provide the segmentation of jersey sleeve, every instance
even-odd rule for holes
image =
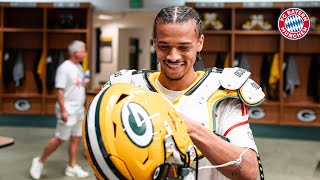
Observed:
[[[67,74],[66,76],[67,71],[65,70],[65,66],[63,66],[63,64],[59,66],[56,72],[55,81],[55,87],[58,88],[62,88],[62,89],[66,88],[67,80]]]
[[[237,145],[241,147],[249,147],[257,152],[257,149],[250,126],[248,120],[248,110],[247,106],[242,103],[239,99],[233,99],[229,98],[221,101],[218,105],[216,113],[217,121],[217,133],[218,133],[229,138],[231,143]]]

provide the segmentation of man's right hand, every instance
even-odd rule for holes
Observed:
[[[67,122],[68,118],[68,114],[67,111],[63,111],[61,114],[61,118],[66,124]]]

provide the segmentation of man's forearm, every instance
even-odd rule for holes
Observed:
[[[64,90],[59,88],[59,90],[58,88],[56,92],[57,96],[57,100],[60,107],[61,112],[65,112],[66,110],[64,104]]]
[[[205,157],[209,160],[211,164],[216,165],[220,165],[228,162],[237,160],[242,152],[245,151],[245,148],[239,147],[228,142],[220,138],[216,135],[205,128],[201,125],[197,128],[191,128],[196,130],[194,131],[189,128],[189,134],[194,144],[198,147]],[[256,152],[250,149],[244,153],[242,157],[242,161],[238,164],[234,165],[230,165],[225,167],[217,168],[220,172],[230,179],[245,179],[247,180],[252,179],[256,179],[258,172],[258,166],[256,158]]]

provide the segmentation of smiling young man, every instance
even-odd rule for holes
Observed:
[[[175,91],[185,90],[190,85],[195,81],[198,76],[193,69],[193,65],[195,61],[197,53],[201,51],[203,45],[204,35],[197,35],[196,29],[190,31],[190,27],[195,27],[195,22],[191,20],[182,23],[167,23],[161,20],[160,20],[155,28],[156,32],[154,35],[154,44],[157,55],[158,60],[161,66],[161,72],[158,79],[164,87],[168,87],[168,89]]]
[[[218,180],[226,178],[233,179],[243,179],[248,180],[257,178],[258,174],[257,150],[248,121],[247,105],[253,106],[261,103],[264,99],[264,94],[259,86],[249,78],[250,72],[240,68],[231,68],[219,69],[215,68],[198,71],[194,70],[193,66],[203,47],[205,39],[201,29],[201,20],[199,15],[194,9],[184,6],[170,7],[162,9],[155,18],[153,30],[153,38],[154,46],[161,69],[159,72],[128,70],[122,70],[112,75],[109,81],[104,88],[117,83],[130,83],[161,94],[168,98],[173,104],[177,110],[181,113],[181,117],[188,127],[188,132],[192,140],[198,149],[202,152],[205,157],[199,161],[198,179],[207,179]],[[224,164],[232,161],[237,161],[234,163]],[[221,167],[212,167],[212,166],[222,165]],[[204,166],[211,166],[210,169]]]

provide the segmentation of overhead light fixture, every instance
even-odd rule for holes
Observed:
[[[112,16],[103,14],[100,14],[98,17],[99,20],[110,20],[114,19]]]

